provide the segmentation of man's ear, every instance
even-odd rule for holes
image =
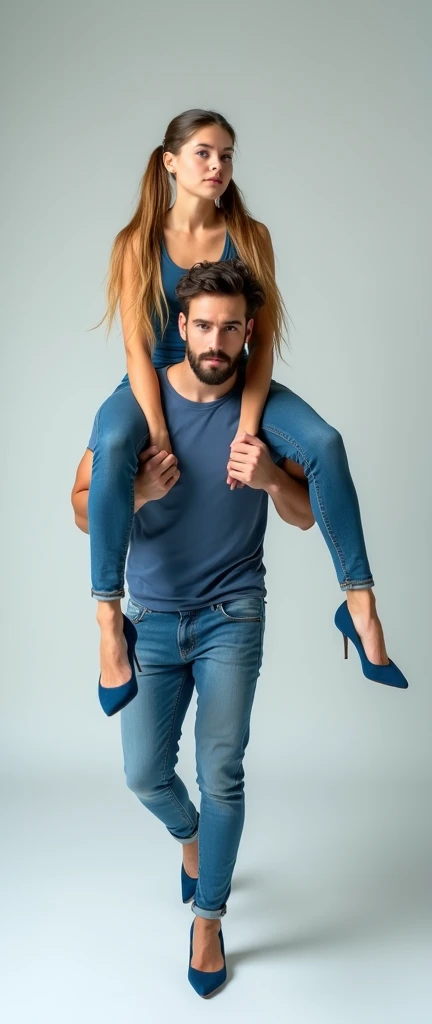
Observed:
[[[250,319],[247,324],[246,331],[245,342],[243,343],[248,344],[251,338],[253,332],[254,324],[255,323],[254,319]]]
[[[180,311],[178,323],[179,331],[181,338],[186,342],[187,338],[186,337],[186,328],[187,320],[185,314]]]

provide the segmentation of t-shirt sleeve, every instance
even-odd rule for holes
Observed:
[[[89,440],[87,444],[87,448],[94,452],[96,444],[98,433],[98,416],[96,416],[94,421],[93,426]]]

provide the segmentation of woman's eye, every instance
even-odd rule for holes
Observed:
[[[231,162],[232,160],[232,155],[229,154],[225,154],[222,158],[228,162]]]
[[[197,155],[206,157],[208,156],[208,152],[204,150],[202,150],[197,152]]]

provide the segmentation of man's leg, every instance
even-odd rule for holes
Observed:
[[[193,966],[201,970],[216,970],[221,966],[216,957],[220,950],[216,941],[220,918],[225,912],[244,822],[244,781],[243,758],[249,738],[250,718],[261,663],[265,615],[264,601],[257,597],[246,597],[226,602],[200,613],[193,670],[198,699],[195,733],[196,737],[197,779],[201,794],[199,841],[199,874],[195,900],[191,907],[198,919],[195,923]]]
[[[171,835],[182,843],[194,843],[197,837],[197,811],[190,799],[186,787],[175,771],[182,726],[194,687],[191,666],[181,660],[177,639],[179,617],[177,613],[156,613],[143,608],[130,601],[127,611],[138,632],[136,651],[142,672],[137,673],[138,695],[121,711],[121,729],[126,780],[128,786],[145,806],[164,823]]]

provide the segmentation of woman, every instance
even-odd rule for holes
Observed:
[[[271,381],[274,347],[279,354],[285,321],[283,303],[274,278],[274,259],[269,231],[249,215],[233,177],[234,131],[224,117],[212,111],[190,110],[176,117],[168,127],[163,143],[152,152],[143,178],[138,206],[132,220],[115,238],[110,264],[107,316],[109,328],[119,305],[125,344],[130,387],[119,389],[100,408],[88,508],[92,574],[92,594],[98,601],[97,619],[101,629],[101,692],[126,685],[131,678],[131,647],[127,640],[120,601],[124,593],[124,571],[133,514],[133,488],[139,453],[147,444],[170,454],[171,448],[163,413],[155,368],[184,359],[184,344],[177,330],[179,307],[174,290],[185,270],[197,262],[241,257],[265,288],[266,306],[259,311],[245,368],[245,385],[237,436],[245,431],[255,436],[260,428],[265,439],[304,471],[315,518],[333,559],[339,584],[347,599],[336,614],[336,625],[357,647],[365,675],[377,681],[406,688],[407,682],[388,658],[372,589],[374,584],[367,557],[358,502],[341,435],[291,390]],[[227,486],[236,486],[234,465],[227,452]],[[172,206],[172,182],[177,192]]]

